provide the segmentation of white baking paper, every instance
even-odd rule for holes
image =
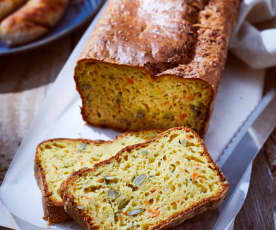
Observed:
[[[73,70],[76,60],[94,28],[98,17],[97,17],[88,29],[75,49],[60,73],[56,81],[51,88],[39,112],[34,121],[28,134],[24,139],[12,162],[0,189],[0,199],[7,209],[13,215],[16,222],[20,229],[38,229],[42,228],[53,229],[78,229],[77,225],[70,223],[62,225],[48,226],[46,222],[42,219],[43,214],[41,198],[41,194],[35,181],[33,168],[34,164],[35,148],[42,141],[49,138],[62,137],[79,137],[91,139],[111,139],[118,133],[112,130],[96,128],[87,126],[83,121],[80,114],[80,108],[81,102],[79,96],[75,90],[75,85],[73,79]],[[210,152],[214,159],[217,159],[225,147],[242,123],[257,104],[262,95],[264,71],[260,70],[256,71],[233,59],[229,59],[227,64],[216,101],[214,113],[211,120],[209,130],[206,137],[206,142]],[[244,200],[239,198],[233,201],[235,211],[219,214],[226,215],[228,218],[233,219]],[[250,170],[243,181],[247,184],[249,180]],[[6,221],[0,218],[0,225],[5,225]],[[246,196],[248,186],[242,186]]]

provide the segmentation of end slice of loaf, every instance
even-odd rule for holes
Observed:
[[[35,175],[39,186],[42,192],[43,196],[44,219],[51,223],[63,222],[67,220],[71,220],[71,217],[66,214],[64,210],[64,204],[62,199],[59,194],[60,185],[68,178],[71,173],[85,167],[93,167],[94,164],[107,159],[114,155],[126,146],[144,142],[153,138],[162,131],[158,130],[148,130],[150,131],[130,132],[119,135],[114,141],[94,141],[83,139],[57,139],[47,140],[38,145],[36,152],[35,165]]]
[[[65,203],[65,210],[71,216],[85,229],[115,230],[120,229],[133,229],[137,230],[162,229],[176,225],[206,210],[216,208],[225,197],[229,187],[228,182],[221,171],[209,155],[203,142],[196,133],[186,128],[180,127],[171,129],[158,135],[155,139],[123,149],[115,156],[98,164],[93,169],[82,169],[72,174],[70,178],[63,184],[61,192]]]

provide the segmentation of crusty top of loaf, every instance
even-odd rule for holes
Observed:
[[[220,74],[223,68],[225,61],[227,52],[228,42],[230,36],[237,16],[240,0],[130,0],[110,0],[98,24],[81,56],[80,60],[87,59],[101,61],[117,64],[134,66],[138,66],[146,69],[154,75],[158,75],[171,74],[188,78],[200,78],[206,81],[216,89],[218,84]]]

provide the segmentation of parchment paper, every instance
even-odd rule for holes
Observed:
[[[89,37],[95,26],[98,16],[90,26],[68,60],[49,92],[39,112],[34,121],[28,134],[24,139],[19,149],[12,162],[0,189],[0,199],[10,213],[15,216],[14,220],[21,229],[41,229],[37,227],[52,229],[79,229],[76,225],[71,223],[49,227],[43,219],[42,221],[43,212],[41,202],[41,194],[35,181],[33,172],[35,149],[38,144],[45,139],[57,137],[80,137],[92,139],[111,139],[118,133],[112,130],[95,128],[87,126],[83,121],[80,114],[80,108],[81,102],[79,96],[75,90],[75,84],[73,80],[73,70],[76,59]],[[214,113],[211,120],[209,130],[206,137],[206,143],[213,158],[217,159],[227,144],[243,122],[259,101],[262,95],[264,70],[254,70],[241,63],[236,60],[231,58],[227,64],[216,100]],[[250,174],[250,169],[242,182],[242,190],[244,195],[233,201],[233,209],[226,213],[220,213],[220,215],[226,215],[234,218],[244,200],[247,191]],[[0,216],[0,225],[7,225],[6,217]]]

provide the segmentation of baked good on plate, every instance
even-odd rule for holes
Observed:
[[[61,184],[71,173],[84,167],[91,167],[96,163],[105,160],[114,155],[119,151],[126,146],[144,142],[156,136],[161,131],[157,130],[149,130],[151,131],[130,132],[119,135],[114,141],[94,141],[83,139],[54,139],[45,141],[38,145],[36,152],[35,165],[35,175],[39,186],[42,192],[43,198],[44,219],[51,223],[63,222],[71,219],[65,212],[63,206],[63,202],[58,192]]]
[[[1,0],[0,3],[0,20],[1,20],[9,14],[18,8],[19,6],[25,2],[25,0]]]
[[[206,132],[208,121],[210,117],[221,74],[226,60],[228,44],[238,13],[240,0],[131,0],[110,0],[96,28],[93,32],[76,65],[75,72],[75,81],[82,100],[82,118],[93,126],[106,126],[121,130],[140,130],[152,128],[167,128],[185,125],[192,128],[202,136]]]
[[[70,215],[85,229],[107,229],[111,230],[128,229],[142,230],[161,229],[173,226],[206,210],[216,208],[226,196],[229,184],[221,171],[209,155],[203,142],[195,132],[190,129],[180,127],[170,129],[160,134],[155,138],[147,142],[127,147],[109,159],[99,163],[92,169],[82,169],[72,174],[62,186],[61,192],[66,212]]]
[[[0,24],[0,39],[5,43],[9,45],[20,45],[34,40],[39,38],[49,32],[56,24],[62,16],[68,4],[69,0],[29,0],[26,4],[3,20]]]

